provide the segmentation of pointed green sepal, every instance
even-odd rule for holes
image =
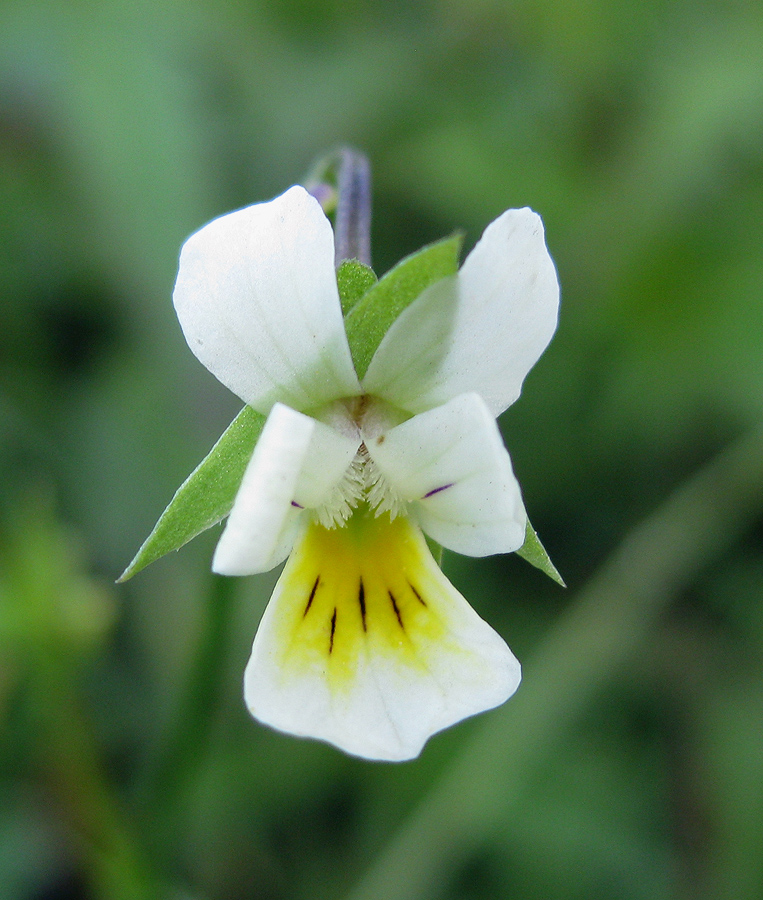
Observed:
[[[425,247],[404,259],[386,274],[357,301],[346,315],[345,326],[355,368],[360,380],[364,377],[371,359],[387,331],[400,314],[430,285],[457,272],[463,237],[457,234]]]
[[[343,261],[337,270],[337,282],[343,316],[347,316],[350,311],[377,281],[377,277],[371,268],[354,259]]]
[[[532,565],[539,569],[560,585],[566,587],[565,583],[539,539],[528,518],[526,526],[526,532],[524,544],[516,553]]]
[[[171,551],[178,549],[200,533],[221,521],[230,511],[247,465],[266,420],[265,416],[246,406],[236,417],[205,458],[180,487],[161,516],[153,530],[118,581],[126,581],[146,566]]]
[[[425,534],[424,536],[430,551],[438,566],[442,567],[444,551],[443,546]]]

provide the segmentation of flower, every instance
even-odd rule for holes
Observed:
[[[325,740],[356,756],[399,761],[417,756],[430,735],[468,716],[503,703],[520,684],[520,665],[502,639],[482,620],[439,570],[422,532],[448,549],[471,556],[510,552],[523,546],[527,521],[519,487],[494,418],[518,398],[524,377],[547,345],[556,327],[559,288],[539,217],[528,209],[508,210],[491,224],[456,275],[434,282],[398,316],[381,341],[361,379],[356,372],[344,326],[336,279],[333,231],[318,202],[297,185],[279,197],[217,218],[188,239],[182,250],[173,301],[188,344],[200,361],[225,385],[268,419],[246,470],[212,563],[218,574],[245,575],[268,571],[290,556],[259,626],[245,675],[245,700],[253,716],[278,730]]]

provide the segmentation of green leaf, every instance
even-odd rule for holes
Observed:
[[[525,542],[516,553],[532,565],[538,568],[563,587],[566,587],[565,583],[540,541],[528,518],[526,526]]]
[[[458,234],[425,247],[401,261],[363,295],[345,316],[345,326],[355,368],[359,378],[363,378],[373,355],[390,327],[400,314],[430,285],[457,272],[463,236]]]
[[[355,305],[378,280],[372,269],[354,259],[343,261],[337,270],[337,281],[343,316],[346,316]]]
[[[228,514],[232,506],[246,467],[267,418],[248,406],[242,409],[205,458],[180,487],[161,516],[153,530],[118,581],[126,581],[150,563],[179,548],[203,531],[216,524]]]

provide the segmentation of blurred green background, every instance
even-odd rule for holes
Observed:
[[[763,8],[757,0],[515,0],[80,0],[3,2],[0,15],[0,900],[143,897],[386,900],[641,900],[667,898],[760,900],[763,883]],[[328,747],[275,734],[248,719],[241,698],[241,678],[251,639],[276,576],[223,580],[209,573],[214,530],[119,587],[113,584],[184,477],[200,460],[241,405],[191,357],[170,303],[179,247],[188,234],[218,214],[279,193],[304,175],[314,158],[342,142],[368,153],[374,173],[374,264],[379,274],[424,243],[464,227],[468,245],[506,207],[529,205],[542,214],[563,289],[560,330],[502,424],[533,522],[570,587],[565,592],[514,556],[475,561],[446,556],[445,571],[524,662],[524,683],[509,704],[433,738],[416,762],[385,766],[348,758]]]

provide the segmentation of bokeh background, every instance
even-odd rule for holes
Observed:
[[[760,900],[763,885],[763,7],[754,0],[248,0],[2,0],[0,18],[0,900],[188,898],[192,900],[479,900],[506,897],[551,900]],[[379,275],[418,246],[463,227],[470,247],[487,223],[507,207],[528,205],[542,213],[563,289],[559,333],[501,423],[534,524],[569,586],[565,591],[517,558],[445,559],[446,572],[513,647],[524,666],[524,685],[509,704],[433,738],[418,761],[400,765],[363,763],[322,745],[275,734],[248,719],[241,700],[241,676],[253,634],[276,576],[225,580],[208,571],[217,534],[209,533],[120,586],[113,584],[174,492],[241,405],[195,361],[184,342],[170,303],[179,247],[188,234],[219,213],[273,196],[302,178],[316,156],[339,144],[353,144],[369,154],[374,172],[374,264]]]

